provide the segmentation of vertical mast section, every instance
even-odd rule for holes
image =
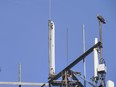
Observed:
[[[53,78],[55,74],[55,25],[53,21],[49,20],[48,22],[49,32],[49,78]]]
[[[103,62],[103,58],[102,51],[102,22],[99,21],[99,36],[101,44],[100,49],[100,64],[104,63]]]
[[[99,50],[100,48],[100,63],[98,67],[98,72],[100,76],[101,77],[99,77],[101,82],[100,83],[100,87],[106,87],[105,80],[106,70],[105,61],[102,54],[102,24],[106,24],[105,20],[102,16],[98,15],[97,14],[97,18],[99,22],[99,36],[101,44]]]

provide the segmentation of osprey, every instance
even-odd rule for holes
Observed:
[[[105,20],[102,16],[98,15],[97,16],[98,20],[104,24],[106,24]]]

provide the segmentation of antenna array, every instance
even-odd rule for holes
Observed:
[[[103,57],[102,52],[102,24],[105,24],[105,20],[101,16],[97,16],[99,23],[99,27],[100,27],[99,31],[100,35],[100,41],[96,41],[95,45],[94,45],[89,49],[86,51],[85,50],[85,35],[84,24],[83,26],[83,30],[82,28],[83,32],[82,34],[83,40],[83,54],[81,55],[72,62],[73,63],[68,64],[68,28],[67,31],[66,37],[67,47],[67,66],[61,71],[57,74],[55,74],[55,25],[53,21],[51,19],[52,2],[52,1],[53,0],[49,0],[49,19],[48,23],[49,31],[49,65],[50,63],[49,68],[49,76],[48,83],[38,83],[26,82],[22,82],[21,79],[21,64],[19,64],[18,78],[18,82],[0,82],[0,85],[18,85],[19,87],[24,86],[40,86],[42,87],[47,86],[51,87],[52,86],[58,86],[63,87],[61,86],[70,87],[86,87],[86,82],[90,84],[91,86],[96,87],[106,87],[105,82],[106,67],[103,60],[105,60],[101,57]],[[86,56],[87,56],[92,52],[94,51],[95,56],[94,57],[94,63],[95,61],[94,67],[98,69],[96,70],[94,70],[94,79],[95,77],[94,81],[96,84],[94,84],[90,82],[87,80],[86,79],[86,59],[85,61]],[[73,67],[81,61],[83,60],[84,68],[84,78],[82,77],[80,72],[75,71],[71,70]],[[100,63],[99,65],[97,58],[98,60],[97,50],[101,51],[100,52]],[[78,77],[79,77],[84,80],[84,85],[79,81]],[[114,85],[114,83],[110,81],[108,83],[109,86],[110,84]],[[100,81],[100,85],[97,84],[97,82]],[[59,80],[60,76],[63,79]],[[98,64],[98,68],[97,65],[97,64]],[[95,62],[97,61],[97,63]],[[71,81],[70,79],[71,77]]]

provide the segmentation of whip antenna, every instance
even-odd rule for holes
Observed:
[[[66,54],[67,62],[67,66],[68,64],[68,29],[67,27],[66,36],[66,50],[67,56]]]
[[[49,21],[51,18],[51,14],[52,2],[53,1],[49,0]]]
[[[82,33],[83,43],[83,53],[85,53],[85,31],[84,27],[85,27],[83,23]],[[83,61],[84,67],[84,79],[86,79],[86,61],[84,57]],[[84,81],[84,87],[86,87],[86,81]]]

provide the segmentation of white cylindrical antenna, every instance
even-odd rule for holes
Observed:
[[[49,20],[48,22],[49,32],[49,77],[52,78],[55,74],[55,25],[53,21]]]
[[[99,76],[97,75],[98,63],[98,54],[97,49],[99,48],[94,48],[94,77],[95,77]],[[95,39],[95,44],[99,43],[98,42],[98,39],[96,37]]]
[[[84,27],[85,27],[83,23],[82,33],[83,41],[83,53],[85,53],[85,31]],[[87,60],[83,59],[84,69],[84,79],[86,79],[86,61]],[[86,81],[84,81],[84,87],[86,87]]]
[[[107,81],[107,86],[105,87],[115,87],[114,84],[114,82],[110,80]]]

